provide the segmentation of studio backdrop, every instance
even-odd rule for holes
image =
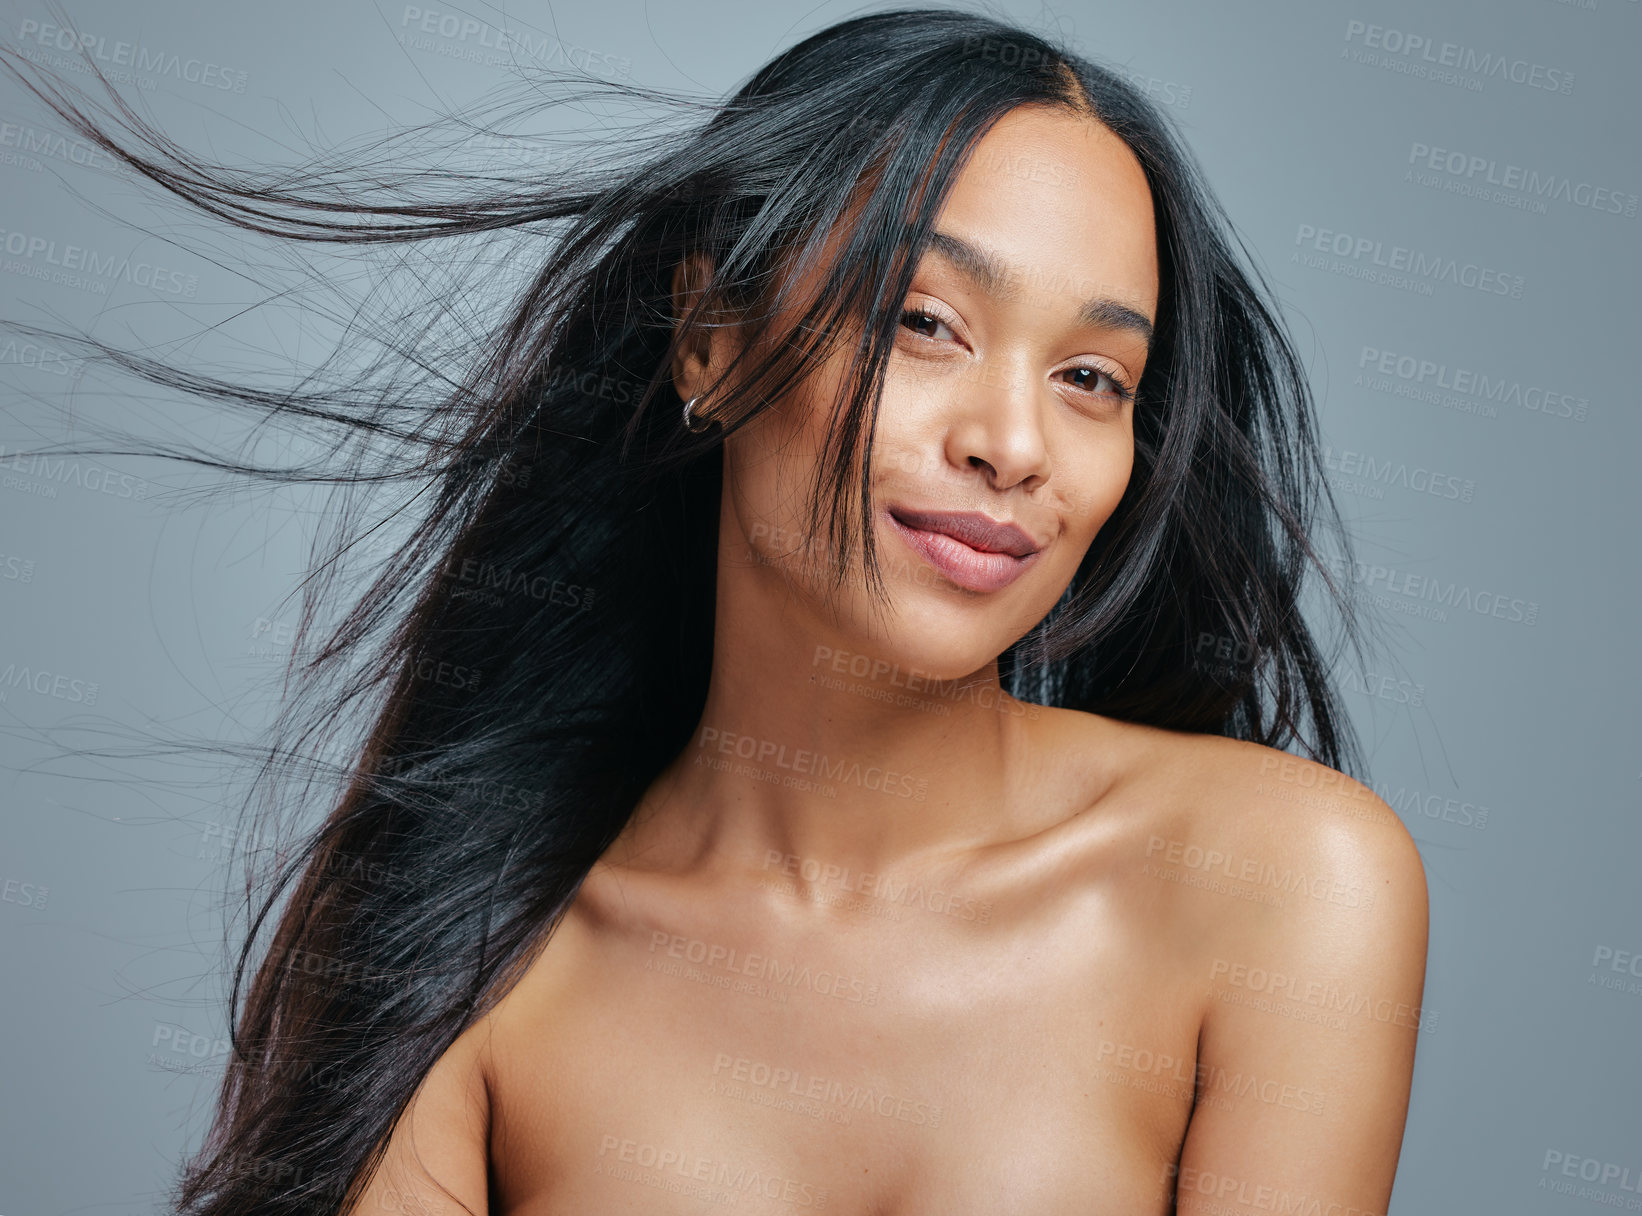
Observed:
[[[1637,624],[1642,263],[1642,4],[1635,0],[1132,2],[1060,0],[990,10],[1122,71],[1177,124],[1283,308],[1318,396],[1328,478],[1358,545],[1334,570],[1372,627],[1373,647],[1333,672],[1364,743],[1371,784],[1416,838],[1430,884],[1431,932],[1425,997],[1419,1009],[1385,1012],[1418,1027],[1418,1060],[1392,1212],[1530,1214],[1642,1209],[1642,847]],[[8,1216],[154,1210],[202,1133],[228,1051],[225,979],[244,769],[228,763],[269,726],[298,623],[292,604],[323,499],[313,487],[254,490],[147,456],[42,456],[38,450],[120,431],[216,445],[235,441],[233,416],[111,374],[64,345],[7,332],[0,343],[0,1010],[0,1210]],[[67,9],[9,3],[2,33],[27,58],[95,91],[86,58],[177,142],[225,164],[278,164],[472,106],[524,73],[573,71],[722,98],[778,49],[862,9],[782,0],[484,6],[287,0],[279,5],[77,0]],[[0,104],[0,316],[46,328],[81,329],[119,345],[274,377],[306,367],[336,334],[336,319],[265,307],[249,329],[237,318],[287,266],[144,189],[7,79]],[[1257,967],[1219,978],[1280,1016],[1312,1016],[1316,1002]],[[450,148],[453,164],[514,168],[530,151],[479,130]],[[221,740],[220,770],[206,751],[156,755],[153,738]],[[1278,767],[1272,788],[1304,805],[1304,781]],[[1228,642],[1209,637],[1203,661],[1237,664]]]

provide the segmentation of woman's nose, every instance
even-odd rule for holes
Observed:
[[[1044,424],[1044,386],[1038,385],[1025,369],[983,365],[958,395],[947,431],[946,445],[948,458],[956,468],[982,468],[994,490],[1004,491],[1022,484],[1029,493],[1040,485],[1048,475],[1048,455]]]

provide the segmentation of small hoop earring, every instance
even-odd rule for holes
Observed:
[[[693,409],[700,396],[693,396],[684,403],[682,416],[685,428],[692,433],[703,433],[713,425],[713,420],[700,418],[692,414]]]

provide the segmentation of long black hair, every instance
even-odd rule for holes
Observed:
[[[1132,481],[1059,604],[998,660],[1003,686],[1023,700],[1296,749],[1348,772],[1357,763],[1320,640],[1300,614],[1301,583],[1315,576],[1349,635],[1350,609],[1316,557],[1312,538],[1339,520],[1323,483],[1307,379],[1263,282],[1167,120],[1120,76],[1033,34],[980,14],[923,8],[879,12],[831,26],[779,54],[704,120],[643,140],[605,140],[540,172],[395,171],[391,159],[320,160],[273,174],[208,164],[177,145],[110,90],[106,106],[8,53],[7,66],[73,130],[149,180],[235,228],[294,243],[463,249],[498,235],[552,236],[539,265],[458,376],[434,351],[434,317],[455,318],[462,302],[435,296],[351,335],[377,354],[279,388],[253,387],[81,336],[84,348],[124,370],[319,438],[325,459],[298,467],[168,448],[165,453],[247,475],[338,482],[345,493],[411,482],[414,525],[339,619],[318,627],[378,521],[344,506],[307,582],[289,700],[265,757],[265,788],[325,789],[327,815],[280,851],[249,913],[230,1009],[234,1048],[209,1136],[177,1187],[176,1210],[202,1216],[332,1210],[357,1193],[422,1076],[535,956],[649,784],[689,741],[705,701],[711,666],[722,442],[845,342],[855,357],[811,499],[812,529],[841,554],[859,544],[874,574],[868,474],[876,403],[904,298],[945,197],[979,137],[1023,104],[1056,107],[1104,122],[1139,158],[1154,199],[1161,290],[1153,349],[1138,389]],[[697,435],[682,427],[668,368],[678,343],[726,312],[747,328],[744,352],[709,392],[721,429]],[[609,94],[662,104],[679,100],[629,84],[535,82],[533,106]],[[686,317],[672,315],[672,270],[695,251],[710,257],[709,288]],[[824,269],[820,288],[796,300],[797,266]]]

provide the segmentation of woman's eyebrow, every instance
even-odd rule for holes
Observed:
[[[996,253],[950,233],[935,231],[930,238],[929,252],[939,255],[980,290],[990,295],[1006,298],[1017,293],[1017,284],[1027,279],[1025,273],[1003,261]],[[1110,297],[1097,297],[1085,301],[1079,309],[1079,323],[1096,327],[1130,330],[1140,335],[1150,348],[1154,332],[1153,325],[1144,315]]]

